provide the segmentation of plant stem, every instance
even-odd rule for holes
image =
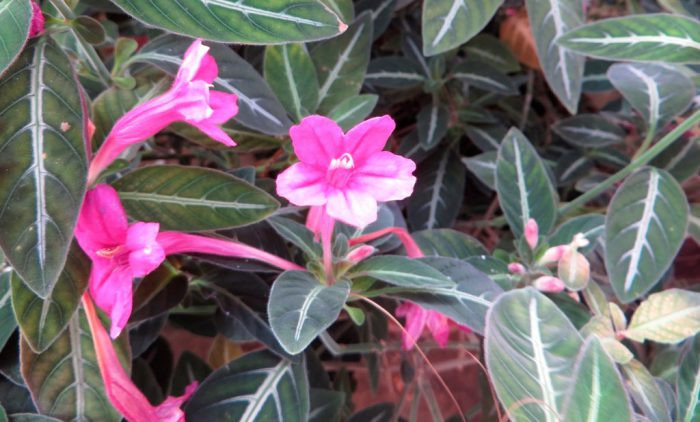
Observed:
[[[576,209],[602,193],[611,187],[617,182],[623,179],[628,175],[649,162],[663,151],[696,123],[700,122],[700,110],[696,110],[692,115],[658,141],[655,145],[645,151],[637,157],[633,159],[631,163],[616,173],[612,175],[592,189],[586,192],[572,201],[562,206],[559,211],[560,215],[564,215]]]
[[[649,127],[646,135],[639,149],[635,154],[633,158],[634,159],[638,157],[645,152],[646,152],[649,147],[650,146],[656,132],[656,124]]]

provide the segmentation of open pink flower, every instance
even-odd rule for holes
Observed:
[[[450,329],[449,324],[449,319],[439,312],[427,310],[416,304],[406,301],[401,304],[396,310],[397,316],[406,318],[405,328],[406,332],[403,336],[403,348],[407,350],[411,349],[421,335],[426,325],[433,337],[440,347],[445,347],[448,341]]]
[[[40,34],[44,31],[45,19],[42,12],[41,8],[35,0],[31,0],[32,13],[32,17],[30,23],[29,34],[29,38],[35,37]]]
[[[184,412],[179,408],[196,390],[198,383],[194,382],[186,387],[184,395],[177,397],[169,397],[159,406],[152,406],[144,395],[132,381],[119,360],[111,340],[104,328],[89,297],[88,295],[83,295],[83,304],[91,332],[99,369],[102,377],[107,395],[112,405],[130,422],[185,422]]]
[[[194,126],[215,140],[229,146],[234,146],[235,142],[219,127],[238,112],[236,95],[217,91],[210,90],[211,85],[218,75],[218,67],[213,57],[208,53],[209,47],[202,45],[202,41],[198,39],[187,50],[180,68],[171,87],[167,92],[133,108],[117,121],[91,163],[88,178],[90,183],[94,182],[101,171],[114,161],[127,147],[146,140],[174,122],[182,121]]]
[[[268,253],[241,243],[176,232],[159,232],[159,223],[138,222],[128,225],[126,214],[116,191],[109,185],[102,184],[87,192],[74,233],[79,244],[92,261],[89,289],[90,294],[100,308],[109,314],[112,321],[110,332],[112,338],[117,337],[128,321],[132,310],[133,278],[143,277],[157,268],[163,261],[167,255],[186,252],[214,254],[224,256],[257,259],[286,270],[290,269],[303,270],[300,266]]]
[[[368,119],[351,129],[345,134],[333,120],[322,116],[314,115],[305,118],[289,130],[294,150],[300,161],[282,172],[277,179],[277,193],[298,206],[324,206],[327,214],[332,218],[357,227],[364,227],[377,219],[377,202],[400,200],[411,195],[416,179],[412,174],[416,164],[411,160],[382,150],[395,126],[393,119],[387,116]]]

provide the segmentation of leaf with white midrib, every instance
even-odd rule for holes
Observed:
[[[634,359],[626,364],[621,366],[622,372],[629,395],[640,410],[645,420],[664,422],[671,422],[670,414],[668,406],[658,385],[653,377],[642,363]]]
[[[676,387],[678,406],[677,416],[679,421],[686,422],[695,422],[700,415],[700,335],[696,335],[690,347],[686,352],[679,365],[676,378]]]
[[[29,0],[7,0],[0,3],[0,76],[8,68],[20,53],[28,37],[32,13],[32,7]]]
[[[641,342],[647,339],[663,343],[675,344],[700,332],[700,293],[674,288],[650,295],[648,299],[642,302],[635,311],[627,328],[622,333],[628,338]]]
[[[5,169],[0,180],[0,243],[10,263],[28,286],[42,297],[48,295],[59,275],[66,258],[85,187],[86,161],[83,135],[84,106],[69,60],[53,41],[46,37],[32,41],[0,81],[0,89],[4,94],[0,99],[0,113],[3,117],[3,123],[0,127],[0,168]]]

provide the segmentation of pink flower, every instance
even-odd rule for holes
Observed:
[[[411,195],[416,179],[412,175],[416,164],[410,160],[382,150],[395,126],[394,120],[387,116],[369,119],[359,124],[344,134],[341,128],[331,119],[315,115],[305,118],[290,130],[294,150],[300,161],[282,172],[277,179],[277,193],[298,206],[324,206],[327,214],[332,218],[357,227],[364,227],[377,219],[377,201],[389,201],[402,199]]]
[[[299,266],[283,259],[252,247],[235,242],[176,232],[159,232],[159,223],[136,222],[130,225],[117,193],[110,185],[102,184],[87,192],[78,220],[75,233],[78,243],[92,261],[89,289],[90,294],[100,308],[109,314],[112,321],[110,332],[111,338],[116,338],[127,323],[132,310],[133,278],[143,277],[157,268],[163,261],[167,255],[186,252],[214,254],[224,256],[248,258],[260,260],[283,269],[304,269]]]
[[[397,316],[406,318],[405,331],[403,338],[403,348],[408,351],[414,346],[426,326],[440,347],[445,347],[448,341],[450,329],[449,324],[449,319],[439,312],[427,310],[416,304],[406,301],[399,306],[396,310]]]
[[[524,235],[525,239],[531,250],[533,250],[536,248],[538,241],[538,226],[537,221],[531,218],[526,222],[524,229]]]
[[[543,292],[552,293],[558,293],[564,290],[566,287],[563,281],[557,277],[549,276],[542,276],[533,281],[533,286],[537,289]]]
[[[83,304],[91,332],[99,369],[102,377],[107,395],[111,403],[129,422],[185,422],[184,412],[179,408],[196,390],[198,383],[193,381],[186,389],[184,395],[177,397],[169,397],[161,404],[155,407],[150,404],[148,400],[132,381],[119,360],[111,340],[101,322],[87,293],[83,298]]]
[[[35,0],[31,0],[32,16],[30,24],[29,33],[28,37],[31,38],[36,36],[40,34],[44,31],[44,27],[45,21],[41,8]]]
[[[413,258],[419,258],[424,256],[424,255],[417,243],[405,229],[400,227],[389,227],[350,239],[349,245],[352,246],[371,241],[388,234],[393,234],[399,238],[405,248],[407,256]]]
[[[101,171],[111,164],[127,147],[143,141],[154,135],[172,123],[182,121],[194,126],[215,140],[229,146],[234,146],[235,142],[219,127],[238,112],[237,97],[233,94],[210,90],[211,85],[218,75],[218,67],[213,57],[207,53],[210,48],[202,45],[202,41],[198,39],[187,50],[180,68],[171,87],[167,92],[133,108],[117,121],[91,163],[88,178],[89,182],[93,183]]]

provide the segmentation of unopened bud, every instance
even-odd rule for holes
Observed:
[[[355,264],[365,259],[373,254],[377,250],[372,246],[368,245],[362,245],[350,251],[345,258],[352,263]]]
[[[524,266],[522,264],[515,262],[508,264],[508,269],[510,273],[514,274],[521,275],[525,274],[526,270]]]
[[[558,293],[563,291],[566,287],[563,281],[556,277],[550,276],[542,276],[533,281],[533,286],[537,289],[543,292],[552,293]]]
[[[531,218],[526,222],[524,229],[524,235],[525,239],[531,250],[534,250],[537,246],[539,234],[538,233],[538,226],[536,221]]]
[[[571,245],[574,248],[582,248],[588,246],[590,243],[583,233],[577,233],[573,238]]]
[[[558,264],[558,276],[566,285],[569,289],[578,291],[586,287],[590,279],[590,265],[587,259],[581,253],[577,252],[575,248],[569,248],[563,255]]]
[[[565,252],[569,249],[568,245],[560,245],[558,246],[552,247],[546,250],[544,254],[541,256],[537,262],[538,265],[545,265],[557,262],[561,259]]]

